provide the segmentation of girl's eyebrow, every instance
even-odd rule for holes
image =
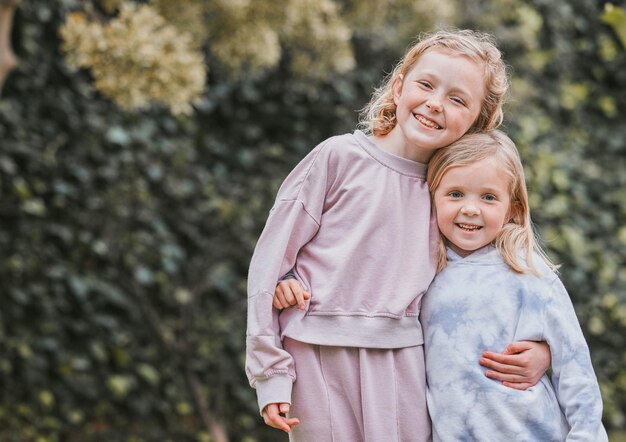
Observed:
[[[451,91],[456,93],[460,95],[466,96],[472,98],[473,96],[470,91],[466,90],[463,88],[453,88]]]
[[[424,69],[416,70],[416,73],[420,74],[418,75],[420,76],[429,76],[433,77],[437,79],[441,77],[440,76],[436,71],[429,70],[428,68],[422,68]]]
[[[499,193],[506,192],[506,189],[502,189],[486,187],[482,189],[483,194],[484,193]]]
[[[462,87],[454,86],[456,87],[451,88],[450,92],[460,95],[467,98],[473,99],[475,97],[474,96],[471,92],[471,90],[466,89]]]

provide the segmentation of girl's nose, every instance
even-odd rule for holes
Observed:
[[[433,112],[440,112],[442,111],[442,107],[441,100],[437,97],[432,96],[426,103],[427,108]]]
[[[465,204],[462,208],[462,213],[469,216],[475,216],[480,214],[480,211],[476,205],[472,204]]]

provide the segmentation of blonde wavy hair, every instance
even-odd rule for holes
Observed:
[[[380,87],[375,90],[369,103],[362,110],[360,114],[359,126],[365,133],[380,136],[388,134],[396,125],[396,105],[394,101],[393,86],[396,80],[405,76],[413,67],[421,55],[429,49],[439,49],[451,54],[464,56],[484,66],[484,77],[486,89],[486,95],[482,104],[480,114],[468,132],[488,131],[496,128],[503,122],[503,106],[509,83],[505,64],[501,53],[496,47],[494,37],[488,34],[470,30],[458,30],[456,31],[440,31],[421,35],[417,43],[412,46],[403,58],[385,79]]]
[[[498,234],[494,242],[499,253],[512,270],[518,273],[539,273],[533,262],[533,253],[537,254],[552,271],[557,269],[538,244],[531,220],[523,167],[516,146],[510,138],[498,129],[489,132],[469,134],[465,135],[452,144],[437,151],[429,162],[427,176],[431,197],[440,185],[443,176],[452,168],[470,165],[485,159],[494,159],[502,172],[509,177],[509,193],[511,197],[509,211],[511,217]],[[441,271],[447,263],[446,254],[446,239],[440,234],[437,272]],[[524,260],[519,258],[522,252]]]

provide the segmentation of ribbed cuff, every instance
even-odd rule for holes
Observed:
[[[260,413],[268,404],[275,403],[287,403],[291,404],[291,395],[293,382],[293,378],[286,374],[284,375],[275,375],[265,380],[257,380],[256,386],[258,402]]]

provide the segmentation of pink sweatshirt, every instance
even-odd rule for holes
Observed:
[[[307,343],[322,345],[388,349],[422,345],[423,339],[418,317],[421,298],[435,275],[434,251],[437,244],[438,233],[435,218],[431,217],[429,192],[425,177],[426,165],[392,155],[380,149],[361,131],[331,138],[318,145],[300,162],[282,184],[251,261],[248,283],[248,318],[246,370],[251,385],[256,388],[261,411],[268,403],[291,402],[291,387],[295,377],[292,357],[282,348],[281,341],[284,336]],[[293,268],[297,279],[312,296],[305,312],[293,307],[280,313],[272,307],[273,293],[279,278]]]

